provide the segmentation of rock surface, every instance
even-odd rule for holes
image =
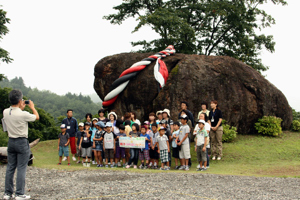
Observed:
[[[209,102],[216,99],[223,113],[223,117],[229,124],[237,127],[239,133],[245,134],[254,132],[254,124],[260,118],[265,115],[279,117],[283,119],[282,125],[283,129],[288,129],[292,121],[292,110],[282,92],[273,85],[259,73],[245,64],[231,57],[194,55],[176,54],[163,59],[165,62],[169,71],[169,77],[166,86],[159,92],[157,83],[153,74],[154,63],[152,63],[139,73],[135,79],[131,80],[127,87],[119,96],[117,100],[109,109],[116,111],[118,115],[122,115],[127,111],[136,111],[138,119],[145,120],[143,116],[147,116],[150,112],[160,110],[166,108],[170,109],[172,119],[176,121],[180,107],[180,102],[185,99],[189,104],[189,109],[197,118],[198,112],[202,109],[200,103],[204,101]],[[136,62],[153,54],[151,53],[123,53],[117,55],[109,56],[102,59],[96,64],[94,72],[94,89],[102,100],[109,91],[109,88],[122,72]]]

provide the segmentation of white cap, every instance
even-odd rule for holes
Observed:
[[[199,120],[198,123],[202,123],[205,124],[205,121],[203,120]]]
[[[66,125],[65,124],[61,124],[60,128],[62,129],[66,128]]]

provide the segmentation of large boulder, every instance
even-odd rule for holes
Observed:
[[[172,119],[177,120],[178,113],[180,109],[180,103],[183,99],[189,103],[189,110],[193,113],[195,118],[201,109],[200,103],[204,101],[209,102],[216,99],[223,113],[223,118],[231,125],[238,127],[238,132],[244,134],[254,133],[254,124],[260,118],[265,115],[279,117],[283,119],[282,126],[285,130],[290,127],[292,120],[292,110],[282,92],[279,90],[254,69],[239,61],[233,58],[224,56],[214,56],[194,55],[176,54],[163,59],[169,71],[169,77],[166,85],[163,89],[159,91],[158,86],[153,74],[154,62],[149,65],[132,80],[130,82],[127,87],[119,96],[117,100],[109,109],[116,111],[118,115],[122,115],[128,111],[136,111],[138,118],[145,121],[149,113],[166,108],[170,109]],[[150,53],[124,53],[116,55],[109,56],[102,59],[96,64],[94,73],[95,79],[93,87],[102,100],[109,91],[109,88],[124,70],[128,68],[134,63],[153,54]]]

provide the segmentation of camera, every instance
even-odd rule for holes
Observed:
[[[25,104],[29,104],[31,102],[29,100],[25,100]]]

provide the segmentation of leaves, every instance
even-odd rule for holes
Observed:
[[[113,8],[119,12],[103,17],[108,20],[113,24],[120,24],[129,17],[137,18],[138,23],[133,32],[137,31],[144,26],[150,26],[155,32],[159,34],[160,38],[150,41],[142,41],[132,42],[132,46],[142,46],[142,50],[138,52],[160,51],[170,44],[176,47],[177,52],[189,54],[216,55],[221,55],[230,56],[240,60],[251,66],[258,71],[264,71],[269,68],[264,65],[259,57],[261,49],[266,49],[271,52],[275,52],[275,43],[273,40],[273,36],[257,35],[255,31],[275,24],[275,19],[263,10],[259,9],[259,6],[265,3],[271,2],[276,5],[286,5],[287,3],[282,0],[242,0],[238,1],[226,0],[171,0],[167,1],[151,0],[127,0],[121,4]]]
[[[3,36],[7,34],[9,30],[8,29],[6,25],[6,24],[10,23],[10,19],[8,18],[6,18],[6,12],[2,9],[0,9],[0,39],[3,39]],[[13,59],[9,57],[9,52],[0,47],[0,60],[1,58],[2,62],[9,63],[13,61]],[[3,74],[0,74],[0,81],[2,80],[3,76]]]

